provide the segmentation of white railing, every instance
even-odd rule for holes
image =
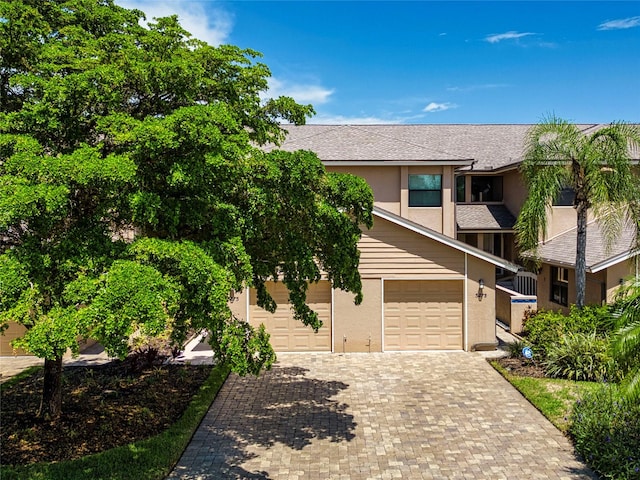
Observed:
[[[537,296],[537,275],[533,273],[525,271],[519,271],[513,279],[514,290],[523,295],[533,296]]]

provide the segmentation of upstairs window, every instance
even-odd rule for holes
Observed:
[[[456,203],[464,203],[466,200],[466,177],[462,175],[456,176]]]
[[[551,266],[551,301],[560,305],[568,306],[568,269],[560,267],[555,267]]]
[[[553,204],[555,206],[573,206],[575,195],[575,190],[569,187],[564,187],[560,192],[557,198],[554,199]]]
[[[473,176],[471,179],[471,191],[472,195],[471,202],[501,202],[503,199],[503,176]]]
[[[442,175],[436,175],[425,174],[421,175],[409,175],[409,207],[440,207],[442,204]]]

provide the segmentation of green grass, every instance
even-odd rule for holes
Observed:
[[[38,371],[44,367],[41,366],[32,366],[28,367],[17,374],[9,378],[0,385],[2,389],[9,387],[17,383],[30,376]]]
[[[597,388],[598,383],[546,378],[522,377],[511,374],[494,360],[491,365],[508,381],[532,404],[563,433],[567,433],[569,426],[569,420],[574,403],[586,393]]]
[[[2,466],[2,480],[9,480],[160,480],[167,476],[180,457],[227,377],[229,373],[228,367],[220,365],[213,368],[210,375],[179,420],[163,433],[145,440],[72,461],[56,463],[44,463],[18,467]]]

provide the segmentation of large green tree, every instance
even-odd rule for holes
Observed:
[[[592,211],[609,242],[613,242],[626,224],[632,224],[640,233],[640,178],[634,170],[632,155],[638,155],[640,144],[640,131],[636,125],[621,123],[613,123],[590,133],[585,133],[576,125],[559,118],[552,116],[531,128],[526,141],[524,158],[521,168],[528,191],[528,196],[521,210],[515,227],[517,242],[521,252],[531,251],[535,256],[541,236],[546,237],[548,216],[553,202],[564,188],[572,188],[575,194],[573,203],[577,216],[577,244],[575,263],[576,289],[576,304],[580,309],[585,303],[587,234],[588,211]]]
[[[353,292],[357,303],[362,299],[357,246],[362,226],[372,226],[372,192],[363,180],[350,175],[328,174],[313,152],[262,151],[259,146],[284,140],[281,122],[302,124],[314,110],[285,97],[262,101],[270,73],[257,52],[232,46],[213,47],[191,38],[174,17],[156,19],[145,28],[138,24],[144,13],[115,6],[112,0],[0,0],[0,326],[12,321],[28,327],[26,333],[16,344],[45,359],[45,377],[40,414],[53,418],[60,415],[62,355],[69,349],[78,351],[78,338],[96,338],[111,355],[125,356],[130,335],[137,330],[152,336],[169,332],[173,344],[182,345],[189,331],[207,329],[214,352],[240,374],[260,372],[275,360],[265,332],[233,317],[228,307],[229,294],[250,284],[257,289],[259,305],[272,311],[277,307],[264,286],[269,279],[285,282],[297,318],[316,330],[322,324],[305,303],[307,285],[320,279],[322,271],[335,287]]]

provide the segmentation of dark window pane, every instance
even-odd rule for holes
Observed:
[[[441,175],[409,175],[409,190],[441,190]]]
[[[465,202],[465,181],[466,177],[464,176],[457,176],[456,179],[456,202]]]
[[[563,188],[560,192],[557,198],[554,200],[553,205],[558,206],[572,206],[574,201],[575,193],[572,188]]]
[[[409,207],[419,207],[424,206],[437,207],[441,206],[441,191],[418,190],[409,192]]]

